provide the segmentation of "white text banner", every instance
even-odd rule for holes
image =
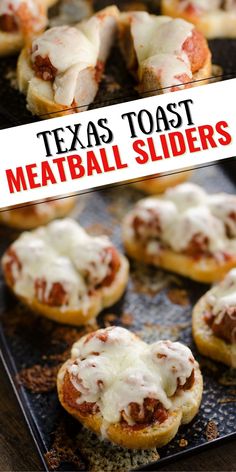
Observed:
[[[226,81],[183,90],[93,110],[6,129],[0,131],[1,158],[0,163],[0,179],[1,185],[0,208],[48,198],[61,196],[131,179],[135,179],[159,173],[166,173],[225,159],[236,155],[236,116],[233,99],[236,95],[236,78]]]

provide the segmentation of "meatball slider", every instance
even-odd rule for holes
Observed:
[[[198,364],[195,360],[189,348],[177,342],[161,341],[148,345],[139,338],[124,328],[116,327],[111,327],[93,332],[83,337],[72,346],[71,357],[63,365],[58,374],[57,384],[59,399],[65,410],[96,434],[126,448],[144,449],[165,446],[176,434],[180,425],[188,423],[194,418],[199,409],[202,396],[202,378]]]
[[[157,16],[149,14],[146,12],[132,12],[121,14],[119,26],[120,36],[120,45],[129,70],[134,75],[137,80],[140,93],[153,95],[169,91],[175,91],[180,89],[192,87],[203,83],[207,83],[207,79],[211,76],[211,54],[206,40],[202,34],[195,28],[193,24],[181,19],[175,19],[165,16]]]
[[[236,269],[232,269],[220,284],[216,285],[211,289],[198,301],[193,310],[192,324],[193,336],[196,344],[200,352],[204,355],[232,367],[236,368]]]

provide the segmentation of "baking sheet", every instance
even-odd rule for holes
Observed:
[[[68,356],[70,346],[85,330],[58,325],[31,313],[16,301],[6,288],[2,279],[0,283],[1,334],[4,348],[3,353],[4,361],[18,392],[19,399],[39,448],[49,467],[55,470],[124,471],[132,470],[139,467],[143,470],[145,465],[150,468],[152,463],[162,458],[154,467],[155,470],[162,462],[193,451],[197,448],[207,446],[214,440],[221,440],[235,435],[236,411],[236,382],[235,371],[199,356],[193,343],[191,333],[191,311],[194,304],[203,293],[208,289],[207,285],[199,284],[163,271],[149,268],[140,264],[132,263],[130,279],[126,293],[116,305],[104,311],[98,318],[98,326],[121,325],[139,334],[145,341],[150,342],[160,339],[180,340],[190,346],[201,365],[204,377],[204,392],[202,406],[198,415],[190,425],[183,426],[173,441],[157,452],[154,448],[150,451],[132,452],[100,441],[64,412],[58,402],[55,387],[55,378],[58,367]],[[78,205],[72,215],[93,234],[106,233],[122,251],[120,224],[124,214],[143,194],[128,185],[116,188],[91,193],[78,197]],[[236,167],[235,162],[225,162],[224,165],[214,165],[194,171],[192,180],[203,185],[209,192],[224,191],[235,193],[235,182],[229,177],[235,175]],[[17,235],[1,227],[1,253]],[[85,329],[89,331],[97,327],[95,325]]]

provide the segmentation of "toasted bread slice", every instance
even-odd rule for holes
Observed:
[[[45,225],[54,219],[61,218],[65,216],[75,207],[76,200],[73,196],[69,198],[61,199],[41,202],[30,205],[23,207],[14,207],[0,212],[0,224],[6,225],[6,226],[20,230],[28,230],[33,229],[39,226]]]
[[[50,8],[56,4],[56,2],[57,4],[59,0],[42,0],[43,3],[44,1],[44,3],[46,7],[46,8]]]
[[[96,79],[96,72],[93,67],[88,67],[80,72],[80,82],[83,87],[85,83],[86,85],[83,96],[83,102],[77,106],[73,105],[69,106],[59,104],[54,101],[53,87],[51,82],[42,80],[42,79],[35,77],[32,69],[30,65],[30,61],[27,48],[24,48],[19,57],[17,67],[17,78],[19,90],[26,94],[27,107],[33,115],[37,115],[44,119],[68,115],[66,114],[77,113],[82,111],[86,111],[89,105],[94,99],[98,90],[98,83]]]
[[[206,293],[197,303],[193,309],[192,320],[192,331],[194,340],[200,353],[205,356],[234,368],[236,367],[236,343],[229,343],[215,335],[214,334],[210,326],[209,327],[204,318],[204,315],[209,308],[206,298]]]
[[[86,427],[95,433],[100,436],[104,436],[112,442],[126,448],[145,449],[164,446],[172,440],[176,434],[181,424],[187,424],[195,417],[198,412],[201,401],[203,389],[203,383],[201,373],[198,364],[194,360],[194,381],[191,387],[187,391],[182,390],[171,397],[171,408],[167,411],[167,415],[163,422],[155,421],[148,424],[137,424],[134,422],[130,425],[121,421],[112,423],[104,424],[104,420],[101,411],[81,411],[76,400],[71,402],[72,396],[68,389],[68,371],[75,360],[72,358],[65,362],[59,371],[57,379],[57,385],[59,400],[64,409]],[[102,404],[107,412],[105,403],[106,394],[104,394]],[[126,395],[124,391],[118,389],[117,395]],[[131,367],[135,369],[135,362],[134,360]],[[128,398],[132,403],[132,393]],[[122,379],[122,372],[120,372],[119,379]],[[95,380],[97,374],[94,368],[94,372]],[[135,359],[138,367],[138,358]],[[117,328],[111,327],[111,329],[117,330]],[[132,381],[130,387],[132,392]],[[99,353],[95,353],[99,358]]]
[[[222,37],[229,38],[236,38],[236,11],[226,11],[222,9],[218,8],[206,11],[194,11],[194,9],[183,10],[180,6],[181,1],[177,0],[161,0],[161,8],[162,14],[175,18],[180,17],[196,25],[197,29],[205,35],[209,39]]]
[[[85,325],[96,317],[103,309],[113,305],[121,298],[127,286],[129,273],[129,265],[127,260],[124,255],[120,255],[120,260],[121,262],[120,267],[112,284],[95,290],[93,294],[89,295],[89,299],[86,304],[86,308],[82,307],[77,309],[71,309],[64,307],[50,306],[40,302],[35,298],[28,298],[20,296],[14,291],[14,287],[10,278],[4,269],[4,263],[3,266],[3,270],[6,283],[17,298],[32,310],[45,317],[59,323],[77,326]]]
[[[137,189],[142,191],[148,194],[154,194],[152,195],[163,193],[167,188],[172,187],[181,183],[191,177],[191,171],[184,171],[186,172],[181,172],[171,175],[154,177],[150,177],[147,179],[138,181],[132,183]]]
[[[24,44],[24,40],[22,34],[18,32],[11,33],[0,31],[0,57],[6,56],[14,54],[21,50]]]
[[[193,397],[189,401],[186,394],[186,404],[182,408],[177,408],[170,412],[167,420],[161,424],[153,424],[145,428],[131,431],[129,428],[122,427],[120,423],[110,425],[107,431],[107,437],[111,442],[123,447],[134,449],[147,449],[155,447],[159,448],[164,446],[170,442],[176,435],[181,424],[187,424],[193,420],[199,410],[202,396],[203,386],[202,377],[199,368],[196,372],[196,379],[194,385],[188,395]],[[81,422],[84,426],[100,436],[102,422],[102,418],[98,414],[85,416],[80,414],[75,408],[71,408],[64,400],[63,387],[63,375],[67,368],[67,364],[63,364],[58,375],[57,385],[59,400],[64,409],[77,420]]]
[[[236,237],[235,210],[236,200],[235,196],[225,193],[209,194],[201,187],[191,182],[187,182],[168,189],[161,195],[141,199],[125,217],[123,223],[123,240],[126,251],[129,256],[139,261],[174,272],[200,282],[208,283],[220,281],[230,269],[236,266],[236,252],[235,247]]]
[[[130,237],[130,218],[128,214],[123,223],[123,241],[126,252],[128,256],[138,261],[158,267],[192,279],[199,282],[208,283],[216,282],[222,279],[230,269],[236,266],[236,255],[227,260],[217,260],[213,257],[202,257],[198,259],[184,254],[175,252],[169,249],[161,249],[156,255],[148,253],[145,249],[145,247],[136,240]]]
[[[129,272],[129,265],[126,257],[119,253],[107,236],[90,236],[74,219],[66,218],[53,221],[32,231],[27,231],[21,234],[9,247],[3,256],[2,261],[3,272],[7,285],[20,300],[32,309],[43,315],[60,323],[74,324],[76,325],[85,324],[94,317],[104,308],[113,304],[122,296],[127,284]]]
[[[19,90],[26,95],[27,107],[34,115],[38,115],[46,119],[52,117],[62,116],[87,110],[88,107],[94,99],[96,95],[104,66],[110,52],[116,32],[116,28],[118,16],[118,9],[114,6],[110,6],[94,15],[101,23],[101,42],[97,57],[97,65],[88,65],[81,69],[78,75],[77,82],[77,89],[79,98],[77,102],[73,102],[69,105],[55,102],[53,80],[44,80],[36,75],[32,67],[30,52],[30,48],[28,47],[22,50],[21,54],[18,60],[17,69],[17,77]],[[95,41],[91,32],[91,47],[94,46],[93,41]],[[80,24],[86,24],[86,21]],[[80,57],[78,57],[78,62],[80,61]],[[64,27],[58,27],[59,29]]]

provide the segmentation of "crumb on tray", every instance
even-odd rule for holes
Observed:
[[[179,441],[179,446],[182,448],[186,447],[188,445],[188,441],[184,438],[181,438]]]
[[[133,450],[120,447],[115,445],[109,444],[109,448],[106,441],[102,441],[89,431],[83,428],[82,428],[77,437],[77,441],[82,455],[88,458],[88,472],[127,472],[133,469],[146,465],[159,459],[159,454],[155,448],[147,450]]]
[[[134,318],[132,314],[128,312],[125,312],[121,315],[120,320],[121,321],[123,325],[127,327],[132,325],[134,320]]]
[[[167,296],[172,303],[175,304],[182,306],[186,306],[190,304],[189,299],[187,291],[185,289],[175,288],[170,288],[167,293]]]
[[[213,420],[210,420],[207,424],[206,431],[206,435],[207,441],[211,441],[217,438],[219,434],[217,425],[216,424]]]
[[[43,393],[48,392],[52,390],[56,387],[56,383],[57,373],[59,369],[60,365],[50,367],[48,366],[43,366],[36,364],[30,367],[22,369],[17,375],[16,378],[20,385],[22,385],[33,393]]]
[[[45,458],[50,470],[57,470],[62,463],[67,463],[74,467],[69,470],[82,471],[86,469],[84,462],[77,449],[77,445],[75,439],[71,438],[66,430],[65,424],[62,421],[57,428],[54,434],[54,438],[51,449],[45,454]]]

